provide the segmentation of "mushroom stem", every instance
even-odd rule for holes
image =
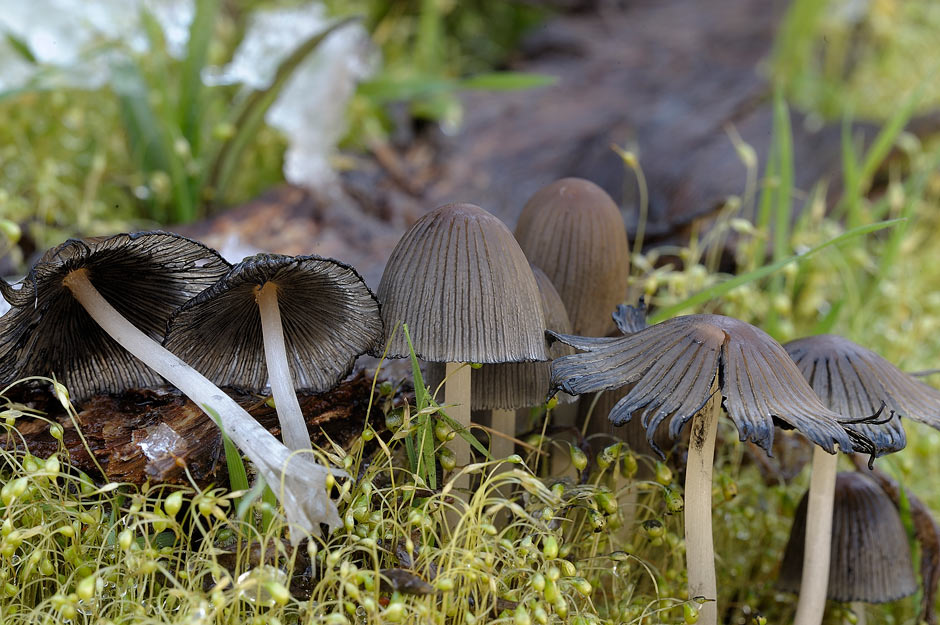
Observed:
[[[469,432],[471,421],[471,368],[468,364],[447,362],[445,368],[444,402],[450,406],[447,411],[449,416],[461,426],[465,432]],[[470,446],[459,434],[454,440],[454,450],[456,463],[459,468],[470,463]],[[469,476],[465,474],[455,486],[460,487],[469,486]]]
[[[718,621],[716,573],[715,573],[711,507],[712,472],[718,420],[721,402],[721,394],[718,389],[718,379],[717,374],[711,388],[712,395],[703,408],[693,417],[686,472],[685,491],[685,533],[689,594],[689,598],[704,597],[709,600],[700,607],[700,625],[717,625]]]
[[[232,399],[197,371],[135,327],[107,302],[89,281],[87,269],[82,268],[71,272],[63,279],[63,283],[94,320],[120,345],[173,384],[211,416],[217,416],[224,431],[246,455],[278,496],[284,506],[288,522],[299,526],[309,533],[319,529],[319,522],[328,523],[331,528],[341,524],[335,505],[326,494],[325,479],[329,470],[308,458],[293,454]],[[296,545],[304,535],[291,530],[291,540]],[[289,460],[292,464],[290,472],[285,469]]]
[[[819,446],[814,446],[811,480],[809,490],[803,565],[799,598],[794,625],[819,625],[822,621],[825,608],[829,575],[835,483],[837,468],[837,455],[829,453]]]
[[[516,410],[494,409],[491,412],[491,428],[495,431],[514,437],[516,430]],[[490,452],[494,459],[504,459],[514,453],[514,443],[511,439],[500,436],[492,436]]]
[[[284,443],[290,450],[307,450],[312,449],[310,438],[294,387],[288,362],[282,323],[278,304],[277,285],[270,281],[256,289],[255,297],[260,312],[264,349],[270,384]]]

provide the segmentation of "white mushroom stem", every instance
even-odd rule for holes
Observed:
[[[332,529],[341,525],[336,507],[327,494],[325,482],[329,469],[300,454],[293,454],[231,398],[194,369],[136,328],[106,301],[89,281],[87,269],[78,269],[67,275],[62,282],[89,314],[115,341],[174,385],[211,416],[217,416],[224,431],[252,462],[284,506],[288,522],[292,525],[291,538],[296,545],[305,533],[292,531],[295,525],[309,533],[319,530],[319,523],[327,523]],[[286,470],[288,462],[292,465]]]
[[[471,421],[471,368],[468,364],[447,362],[445,368],[444,402],[449,405],[446,413],[463,428],[465,432],[469,432]],[[458,467],[464,466],[470,463],[470,447],[466,440],[459,435],[454,438],[454,448],[455,460]],[[459,488],[469,486],[469,475],[464,474],[455,486]]]
[[[491,412],[491,429],[497,432],[505,434],[515,438],[516,426],[516,410],[494,409]],[[504,459],[514,453],[514,441],[503,436],[493,435],[491,439],[491,447],[490,452],[494,459]]]
[[[704,597],[710,601],[702,605],[699,612],[701,625],[718,625],[717,591],[712,530],[711,502],[713,461],[721,399],[717,376],[711,386],[712,396],[701,410],[693,417],[686,472],[685,491],[685,535],[689,593],[689,598]]]
[[[288,362],[282,323],[278,305],[277,284],[268,282],[256,290],[255,297],[260,312],[264,349],[270,384],[284,443],[291,450],[312,450],[310,438],[295,390]]]
[[[837,455],[828,453],[819,446],[814,446],[811,480],[808,497],[802,576],[797,610],[794,625],[819,625],[822,621],[825,608],[829,576],[834,494],[838,460]]]

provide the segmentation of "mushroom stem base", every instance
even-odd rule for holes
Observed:
[[[809,489],[803,565],[799,598],[794,625],[819,625],[822,621],[825,608],[829,576],[835,482],[837,470],[838,458],[836,454],[830,454],[818,446],[814,446],[811,480]]]
[[[685,487],[685,533],[689,591],[689,598],[703,597],[709,600],[700,607],[700,625],[718,625],[717,591],[712,530],[711,501],[712,471],[721,397],[716,376],[711,388],[712,396],[702,409],[692,419]]]

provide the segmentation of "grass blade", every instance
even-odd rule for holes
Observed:
[[[409,348],[415,390],[416,406],[419,416],[415,427],[417,447],[411,437],[406,438],[406,446],[409,452],[409,457],[415,458],[414,469],[417,474],[425,479],[431,489],[436,488],[436,469],[434,451],[434,444],[433,421],[428,414],[421,414],[428,405],[428,394],[410,336],[407,324],[403,324],[402,328]]]
[[[190,27],[186,53],[183,63],[178,108],[178,123],[183,136],[189,143],[191,152],[194,158],[198,156],[201,148],[201,136],[205,89],[201,76],[208,59],[209,48],[214,31],[214,26],[219,10],[220,0],[197,0],[194,17]]]
[[[201,405],[202,409],[210,416],[219,428],[222,436],[230,484],[230,490],[237,491],[245,491],[249,490],[249,484],[246,471],[243,460],[237,448],[226,434],[223,427],[218,413],[208,405]]]
[[[723,296],[738,286],[769,276],[788,264],[795,262],[803,262],[826,248],[843,244],[859,236],[883,229],[897,226],[904,223],[907,219],[894,219],[865,225],[852,229],[801,254],[796,254],[764,266],[744,274],[739,275],[697,293],[678,303],[659,310],[654,314],[650,316],[649,324],[658,323],[688,309],[697,307],[715,298]]]
[[[495,91],[502,91],[523,90],[554,85],[559,80],[556,76],[545,74],[520,72],[503,71],[479,74],[465,78],[459,81],[458,85],[461,89]]]
[[[191,221],[195,216],[195,207],[189,191],[189,184],[183,164],[172,148],[172,140],[165,125],[151,106],[148,86],[139,67],[131,62],[122,62],[114,68],[112,84],[119,101],[125,128],[129,139],[131,151],[139,161],[141,170],[145,172],[164,172],[170,176],[173,198],[170,213],[151,214],[152,218],[165,223],[169,221],[182,222]]]

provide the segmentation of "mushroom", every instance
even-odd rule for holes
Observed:
[[[773,441],[775,420],[795,428],[833,455],[837,451],[873,450],[875,445],[839,422],[840,416],[822,405],[783,348],[763,331],[742,321],[718,315],[690,315],[671,319],[626,336],[614,338],[591,338],[555,335],[559,340],[585,352],[552,361],[552,380],[554,387],[575,395],[634,384],[633,389],[612,408],[608,419],[617,426],[627,422],[639,411],[651,447],[661,453],[653,438],[659,426],[668,420],[670,438],[676,438],[685,424],[692,419],[685,488],[685,529],[690,596],[717,597],[711,525],[711,477],[719,409],[722,403],[743,440],[750,440],[769,452]],[[709,601],[701,611],[704,625],[717,624],[717,604]]]
[[[142,232],[84,241],[70,240],[47,252],[33,268],[20,289],[4,288],[3,296],[12,304],[10,326],[4,328],[4,341],[13,340],[17,346],[1,355],[0,371],[9,371],[15,376],[55,374],[79,397],[128,387],[162,383],[161,375],[217,420],[223,430],[250,459],[281,500],[290,523],[312,533],[323,522],[334,528],[341,523],[337,512],[324,487],[328,469],[301,455],[294,455],[231,398],[159,343],[171,311],[218,279],[229,267],[213,250],[180,236],[161,232]],[[303,536],[292,530],[291,538],[296,544]]]
[[[358,356],[377,347],[384,334],[377,300],[354,269],[335,260],[311,256],[294,257],[259,253],[235,265],[216,283],[182,306],[171,317],[164,346],[219,386],[238,386],[259,393],[269,377],[285,444],[292,450],[311,449],[310,437],[295,392],[298,388],[318,392],[328,390],[349,373]]]
[[[574,334],[589,336],[604,336],[613,329],[610,314],[625,296],[628,284],[630,260],[625,226],[618,207],[604,190],[592,182],[578,178],[563,178],[543,187],[530,198],[523,209],[516,226],[515,236],[529,261],[542,269],[554,284],[568,312]]]
[[[501,363],[485,365],[471,372],[471,404],[475,410],[491,410],[491,429],[513,437],[516,432],[516,409],[543,404],[549,393],[550,385],[550,364],[546,362],[527,363]],[[537,267],[532,264],[531,268],[537,284],[547,328],[560,333],[570,333],[571,326],[563,303],[548,277]],[[513,453],[514,445],[509,438],[493,437],[490,452],[496,458],[504,458]],[[444,377],[444,367],[437,363],[431,363],[428,368],[428,381],[434,388]],[[556,358],[571,353],[570,348],[556,342],[552,347],[546,347],[550,358]],[[560,401],[573,401],[570,396],[562,395]]]
[[[647,440],[647,432],[639,420],[631,420],[620,426],[615,426],[605,417],[622,397],[629,393],[631,384],[615,389],[599,392],[594,398],[580,402],[577,420],[585,425],[587,435],[604,435],[621,439],[633,450],[647,455],[653,450]],[[611,316],[620,333],[624,335],[633,334],[647,327],[646,318],[647,312],[645,302],[642,297],[637,307],[619,303]],[[660,431],[655,434],[655,444],[660,450],[672,444],[666,432]],[[647,467],[641,467],[639,475],[641,479],[647,477],[650,472]]]
[[[882,357],[842,337],[831,335],[820,335],[791,341],[784,346],[816,393],[829,408],[846,417],[862,418],[884,406],[894,413],[940,428],[940,392],[902,372]],[[803,583],[795,622],[799,625],[821,622],[825,606],[825,587],[828,562],[836,461],[814,451],[812,479],[809,494],[809,520],[807,525]],[[905,436],[899,420],[893,419],[884,424],[858,425],[860,431],[871,438],[884,437],[888,441],[882,446],[894,450],[904,448]]]
[[[871,480],[857,472],[839,472],[835,479],[835,493],[833,502],[831,543],[832,560],[822,584],[824,597],[841,602],[885,603],[913,594],[917,587],[907,535],[897,510],[889,497]],[[812,500],[809,491],[800,500],[782,562],[777,587],[789,592],[805,591],[805,584],[800,581],[807,572],[804,550],[808,519],[807,509]]]
[[[546,360],[545,323],[537,285],[528,262],[508,228],[497,218],[478,206],[458,203],[441,206],[420,218],[397,244],[386,266],[378,291],[385,327],[390,332],[401,323],[408,325],[416,356],[427,361],[446,363],[444,399],[451,417],[465,428],[469,428],[471,403],[470,368],[463,363],[529,362]],[[391,336],[388,353],[390,357],[405,357],[410,352],[402,331]],[[469,446],[460,442],[455,451],[457,464],[469,462]]]

